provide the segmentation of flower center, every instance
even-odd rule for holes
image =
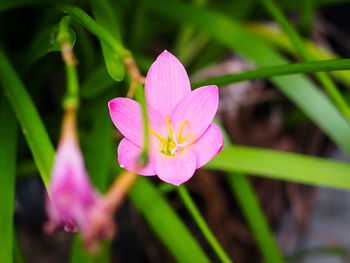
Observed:
[[[186,120],[182,122],[178,136],[179,137],[176,137],[173,131],[168,117],[166,117],[166,120],[170,136],[167,139],[163,139],[162,137],[149,127],[150,132],[161,142],[161,148],[162,148],[161,152],[165,154],[170,156],[174,156],[177,153],[181,153],[181,149],[182,150],[187,146],[191,144],[195,141],[195,138],[193,134],[189,134],[183,137],[182,133],[183,131],[184,126],[188,121]],[[190,137],[193,140],[189,143],[188,143],[187,139]]]

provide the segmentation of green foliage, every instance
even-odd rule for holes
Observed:
[[[2,50],[0,48],[0,83],[4,91],[10,102],[20,124],[22,131],[31,150],[35,162],[45,185],[48,186],[49,179],[54,158],[54,149],[40,117],[37,111],[21,80],[20,79]]]
[[[14,234],[14,212],[15,190],[15,175],[17,155],[17,129],[16,120],[11,108],[6,98],[3,95],[0,104],[0,128],[0,169],[1,173],[0,180],[0,233],[2,241],[0,247],[0,262],[5,263],[11,263],[13,262]]]
[[[320,186],[324,186],[350,190],[350,180],[349,173],[350,165],[346,163],[328,160],[329,159],[315,157],[301,154],[290,153],[279,151],[240,146],[231,146],[222,150],[219,156],[218,156],[205,166],[211,169],[217,169],[229,172],[239,172],[252,174],[260,176],[293,182]]]
[[[310,32],[313,16],[313,8],[330,0],[285,3],[281,1],[278,6],[271,0],[261,0],[265,7],[284,32],[273,35],[265,25],[248,26],[242,23],[256,5],[255,1],[238,2],[208,3],[204,1],[191,1],[187,2],[172,0],[119,1],[101,0],[87,3],[76,2],[82,6],[63,6],[57,1],[50,2],[54,8],[64,10],[59,16],[52,14],[42,20],[50,22],[38,29],[15,68],[0,48],[0,84],[6,97],[1,103],[0,122],[7,125],[0,125],[0,162],[1,210],[0,229],[4,242],[0,247],[0,262],[13,262],[11,251],[15,250],[15,262],[22,262],[19,245],[14,236],[13,221],[15,174],[17,144],[15,119],[7,103],[7,98],[11,105],[43,181],[47,188],[55,152],[37,108],[41,109],[43,101],[33,102],[31,97],[42,99],[40,87],[35,91],[25,86],[14,68],[26,74],[33,71],[36,78],[43,77],[33,69],[36,62],[48,54],[60,50],[58,31],[63,32],[72,44],[76,42],[79,65],[66,66],[68,95],[78,100],[78,78],[83,83],[80,92],[79,133],[87,167],[92,182],[102,194],[106,192],[117,173],[114,129],[108,113],[107,101],[117,95],[111,87],[118,87],[119,96],[123,96],[121,87],[127,87],[129,79],[125,77],[125,60],[135,57],[142,72],[146,72],[154,57],[153,46],[173,45],[175,52],[192,72],[202,69],[211,62],[217,62],[227,50],[234,51],[254,64],[256,69],[212,78],[192,84],[193,89],[204,85],[215,84],[221,86],[242,81],[268,78],[279,91],[296,106],[291,114],[289,123],[295,124],[306,117],[313,122],[339,147],[350,153],[350,126],[346,118],[350,120],[350,111],[343,95],[325,72],[329,72],[339,81],[350,87],[349,71],[350,59],[334,59],[336,55],[310,41],[304,41],[282,12],[303,5],[301,27],[304,32]],[[285,262],[248,177],[252,175],[298,183],[350,190],[349,164],[307,155],[233,145],[225,138],[226,146],[220,154],[203,168],[227,172],[227,182],[235,196],[265,262]],[[212,261],[171,205],[162,194],[172,192],[176,187],[163,184],[157,189],[148,178],[140,177],[129,193],[130,200],[141,214],[154,234],[178,262],[208,262]],[[231,262],[200,213],[186,188],[180,186],[178,193],[198,227],[221,262]],[[73,241],[71,262],[109,263],[111,250],[109,242],[105,243],[101,255],[93,257],[85,252],[77,234]],[[27,6],[43,10],[48,7],[45,0],[15,0],[0,2],[0,11]],[[60,124],[48,113],[40,111],[50,131],[59,129]],[[139,86],[136,97],[143,105],[146,132],[148,126],[143,88]],[[307,62],[292,63],[277,51],[277,46],[294,58],[299,56]],[[25,170],[35,173],[31,163],[26,160],[19,165],[19,173],[28,175]],[[306,73],[314,73],[329,95],[329,99],[317,85]],[[88,31],[98,39],[102,50],[96,49],[94,41],[84,30]],[[79,22],[73,25],[75,32],[70,28],[70,20]],[[303,253],[295,255],[294,259],[304,257]],[[325,250],[341,254],[342,250]],[[152,49],[151,55],[143,51]],[[160,41],[158,34],[164,34]],[[91,11],[94,19],[87,14]],[[145,146],[149,137],[145,136]],[[72,4],[67,0],[63,4]]]

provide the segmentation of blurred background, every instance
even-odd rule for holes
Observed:
[[[287,262],[316,263],[349,262],[350,236],[350,192],[322,187],[309,186],[258,177],[251,174],[250,179],[279,246]],[[248,70],[257,67],[246,56],[230,48],[200,28],[191,25],[191,16],[196,17],[198,13],[180,14],[174,20],[174,15],[160,10],[166,5],[166,0],[160,7],[155,3],[139,0],[110,0],[111,11],[117,19],[112,27],[126,48],[132,52],[141,71],[145,76],[150,65],[165,48],[176,55],[186,68],[193,82],[225,74]],[[61,56],[51,44],[55,37],[55,26],[63,16],[61,4],[74,4],[96,18],[92,10],[93,2],[82,1],[0,0],[0,42],[21,77],[43,120],[53,144],[57,145],[63,111],[61,105],[62,97],[65,92],[65,74]],[[233,144],[245,145],[325,157],[348,162],[349,158],[293,103],[269,79],[262,79],[220,86],[220,103],[217,117]],[[81,103],[79,111],[79,137],[86,164],[93,181],[103,193],[115,177],[118,167],[116,151],[118,143],[122,136],[113,128],[108,113],[107,102],[112,98],[125,95],[128,87],[127,80],[117,83],[108,75],[98,39],[73,20],[72,27],[76,37],[74,51],[79,62],[78,67],[81,90]],[[19,140],[15,208],[15,262],[42,263],[70,262],[78,237],[62,231],[51,237],[43,235],[42,226],[46,219],[44,203],[45,189],[24,138],[20,133]],[[223,248],[236,263],[262,262],[262,258],[250,229],[223,172],[200,169],[186,185],[199,209]],[[318,59],[350,56],[350,2],[338,0],[305,0],[283,1],[275,2],[312,49],[320,50]],[[208,25],[222,31],[224,26],[220,19],[224,17],[234,21],[259,38],[292,62],[301,61],[288,43],[288,39],[259,0],[239,0],[195,0],[190,1],[169,1],[183,3],[189,6],[217,14],[217,25]],[[109,248],[108,262],[174,262],[175,260],[166,247],[157,237],[131,200],[127,199],[116,215],[118,233]],[[176,191],[159,182],[158,178],[147,178],[169,202],[207,254],[212,262],[220,262],[185,207]],[[96,163],[104,162],[108,176],[101,181],[97,180]],[[335,78],[338,87],[349,100],[350,94],[342,80]],[[97,144],[103,134],[108,138],[106,143]],[[311,81],[318,83],[314,76],[308,75]],[[246,43],[251,50],[259,48]]]

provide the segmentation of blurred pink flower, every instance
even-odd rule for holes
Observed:
[[[151,66],[145,79],[145,92],[149,122],[150,139],[149,156],[149,162],[145,167],[137,168],[137,158],[142,151],[143,141],[143,123],[141,105],[137,102],[127,98],[115,98],[109,102],[110,115],[114,124],[124,136],[118,147],[118,160],[121,167],[145,176],[156,175],[162,180],[178,186],[191,178],[196,170],[205,164],[221,151],[223,144],[223,137],[219,127],[212,123],[218,106],[218,89],[215,85],[201,87],[191,92],[189,78],[182,64],[170,52],[164,51]]]
[[[47,209],[49,220],[46,225],[47,232],[51,233],[63,225],[66,231],[73,232],[80,230],[85,231],[89,226],[89,218],[88,214],[90,209],[97,200],[98,200],[99,196],[95,191],[90,182],[88,176],[84,163],[76,138],[74,134],[66,134],[61,140],[58,147],[53,169],[51,175],[49,191],[49,198],[47,198]]]

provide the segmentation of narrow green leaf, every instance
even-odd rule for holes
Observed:
[[[35,37],[28,50],[25,55],[25,60],[24,65],[25,69],[29,69],[35,62],[47,54],[56,51],[60,51],[60,46],[57,41],[58,25],[54,25],[40,31]],[[71,29],[69,29],[70,42],[74,44],[76,40],[76,36],[75,32]]]
[[[252,147],[236,146],[230,146],[223,150],[219,155],[206,165],[206,168],[215,169],[231,172],[238,172],[251,174],[280,180],[284,180],[297,183],[338,188],[350,190],[350,164],[330,160],[301,154],[289,153],[280,151],[261,149]]]
[[[222,247],[210,229],[204,218],[202,216],[199,210],[196,206],[189,193],[184,185],[181,186],[177,188],[179,194],[187,209],[193,218],[205,237],[212,248],[215,252],[218,257],[221,261],[221,262],[228,263],[233,262]]]
[[[192,88],[196,88],[202,86],[213,84],[220,85],[225,85],[238,82],[250,80],[254,80],[262,78],[267,78],[276,76],[285,75],[326,71],[332,71],[350,69],[350,59],[336,59],[332,60],[317,61],[296,63],[283,65],[263,67],[243,72],[231,74],[224,75],[216,77],[193,83],[192,84]]]
[[[208,33],[219,42],[252,60],[259,66],[268,66],[282,64],[286,64],[287,60],[276,52],[258,37],[248,32],[238,23],[218,13],[196,7],[191,6],[185,3],[171,0],[165,2],[158,0],[147,1],[147,5],[153,10],[158,12],[169,18],[177,19],[181,22],[187,22]],[[272,77],[271,80],[281,92],[282,92],[291,100],[338,145],[344,149],[347,153],[350,153],[350,126],[343,117],[324,95],[308,78],[298,75],[293,76]]]
[[[24,263],[26,262],[21,248],[20,243],[16,234],[14,236],[14,244],[13,255],[14,253],[13,262],[16,263]]]
[[[180,219],[176,213],[157,190],[149,181],[147,178],[140,176],[129,194],[131,200],[145,218],[157,237],[162,241],[178,262],[210,262],[205,253]]]
[[[264,6],[286,34],[289,38],[294,47],[303,60],[309,61],[313,59],[312,55],[308,51],[305,46],[301,38],[298,33],[291,24],[280,9],[274,2],[274,0],[261,0]],[[337,108],[341,111],[345,118],[350,122],[350,108],[344,98],[335,85],[330,77],[325,73],[315,73],[316,77],[322,85]]]
[[[7,100],[3,95],[0,104],[0,172],[1,170],[0,183],[0,234],[1,238],[0,251],[0,262],[5,263],[12,263],[13,259],[14,229],[14,212],[15,190],[16,166],[17,144],[17,129],[16,120],[12,110]]]
[[[113,36],[120,41],[119,23],[113,12],[113,9],[108,0],[100,0],[98,1],[92,1],[92,8],[96,21],[109,32]],[[121,57],[117,54],[106,44],[102,41],[100,41],[103,55],[107,69],[107,70],[110,75],[115,81],[119,81],[123,80],[125,73],[125,68]]]
[[[260,206],[259,201],[256,196],[255,192],[248,178],[241,174],[236,174],[231,173],[227,177],[229,184],[237,199],[239,205],[249,226],[260,249],[263,258],[266,263],[270,262],[279,263],[285,262],[285,261],[280,253],[271,230],[264,214]]]
[[[46,186],[48,186],[48,184],[55,153],[51,142],[40,117],[22,82],[2,50],[0,48],[0,83],[5,93],[9,100],[19,122],[30,149],[43,181]]]
[[[264,24],[250,23],[245,27],[247,31],[253,34],[259,36],[263,40],[269,44],[286,52],[291,55],[296,56],[297,53],[290,42],[287,36],[283,32],[279,31],[273,26]],[[330,50],[313,42],[310,40],[304,40],[303,42],[306,47],[307,51],[311,54],[314,60],[323,60],[336,59],[339,57]],[[335,71],[330,74],[350,88],[350,76],[347,71]]]

